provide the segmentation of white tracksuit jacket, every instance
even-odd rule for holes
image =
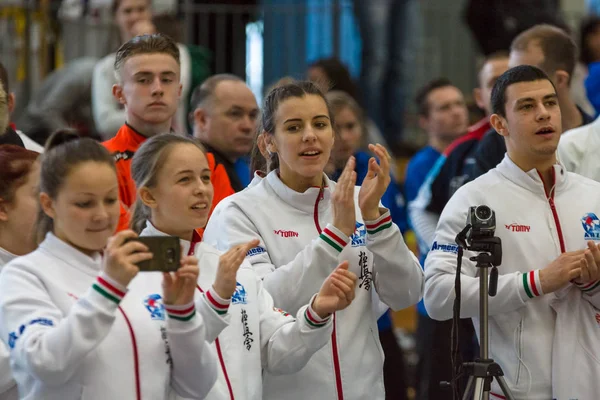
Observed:
[[[212,346],[219,360],[220,368],[219,377],[216,384],[208,395],[206,400],[262,400],[262,371],[268,371],[273,374],[287,374],[296,372],[303,368],[314,353],[327,344],[333,329],[332,318],[320,319],[310,307],[304,306],[299,310],[296,318],[281,310],[274,307],[273,300],[254,271],[246,260],[238,270],[236,290],[230,301],[228,313],[231,319],[230,325],[219,334]],[[198,298],[202,296],[200,290],[205,291],[211,288],[216,276],[221,252],[205,243],[180,240],[184,254],[193,254],[198,258],[201,271],[199,282]],[[148,223],[140,236],[162,236],[166,235]],[[194,252],[189,252],[192,245]],[[216,337],[210,337],[211,342]]]
[[[325,279],[341,261],[350,260],[350,268],[359,278],[354,301],[348,308],[335,314],[333,334],[326,347],[317,352],[299,373],[283,376],[276,376],[268,371],[264,375],[264,399],[381,399],[385,397],[382,371],[383,355],[379,340],[377,325],[379,298],[393,309],[401,309],[420,301],[423,284],[423,274],[417,260],[404,243],[398,227],[391,222],[389,211],[375,221],[363,222],[357,205],[356,210],[357,231],[351,237],[347,237],[332,225],[331,195],[336,183],[326,178],[326,187],[321,194],[319,188],[310,188],[304,193],[295,192],[286,186],[274,171],[255,186],[229,197],[227,206],[219,216],[220,226],[208,225],[203,240],[222,249],[257,238],[261,239],[259,246],[249,251],[247,257],[257,274],[262,277],[265,287],[273,297],[276,306],[295,314],[317,292]],[[358,187],[355,192],[355,203],[358,196]]]
[[[8,346],[5,345],[4,342],[0,341],[0,400],[18,400],[18,389],[13,377],[12,370],[10,366],[10,354]],[[0,249],[0,272],[3,267],[15,258],[19,257],[1,248]]]
[[[499,271],[497,295],[489,298],[489,332],[490,356],[502,367],[508,384],[516,399],[547,400],[552,398],[552,348],[555,325],[555,315],[550,304],[556,297],[554,293],[546,295],[542,293],[539,277],[539,270],[546,267],[563,252],[586,248],[587,240],[600,240],[600,184],[587,178],[568,172],[561,163],[554,166],[555,187],[551,195],[546,195],[542,179],[536,170],[524,172],[507,157],[494,169],[458,190],[446,206],[441,216],[432,247],[425,264],[425,305],[430,316],[438,321],[452,318],[457,251],[455,237],[465,226],[469,206],[486,204],[496,213],[496,236],[502,240],[502,262]],[[461,278],[462,292],[461,318],[471,317],[479,335],[479,272],[470,258],[474,253],[465,250],[462,262]],[[595,295],[598,287],[594,284],[581,287],[588,300],[596,301]],[[492,393],[501,394],[495,380],[492,387]]]
[[[192,305],[166,308],[152,293],[161,293],[162,273],[138,273],[126,290],[101,272],[101,255],[89,257],[49,233],[36,251],[25,256],[14,259],[0,273],[0,336],[11,349],[11,361],[14,377],[18,384],[21,397],[27,400],[103,400],[107,399],[164,400],[177,393],[191,398],[204,398],[217,379],[217,362],[205,338],[207,334],[206,324],[223,329],[227,324],[226,319],[215,312],[211,321],[205,321]],[[210,308],[207,299],[196,303],[197,307]]]

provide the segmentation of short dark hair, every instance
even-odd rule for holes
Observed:
[[[7,94],[7,96],[10,92],[8,73],[8,72],[5,66],[0,62],[0,83],[4,89]]]
[[[176,43],[168,36],[158,33],[154,34],[150,34],[137,36],[124,43],[117,51],[114,64],[114,69],[118,79],[120,82],[119,71],[128,58],[136,55],[143,54],[161,53],[171,55],[180,66],[180,53]]]
[[[511,45],[511,51],[522,51],[527,49],[532,42],[537,42],[541,49],[544,55],[544,61],[540,67],[548,74],[553,73],[559,69],[567,72],[571,79],[575,67],[577,56],[577,47],[571,36],[564,30],[558,27],[547,24],[540,24],[532,27],[518,35],[513,41]]]
[[[201,84],[194,89],[190,102],[190,111],[192,112],[202,105],[204,105],[210,100],[211,100],[219,83],[227,81],[232,81],[245,83],[243,79],[233,74],[224,73],[222,74],[217,74],[209,77]]]
[[[506,101],[506,91],[509,86],[516,83],[527,82],[531,82],[541,80],[548,80],[556,92],[556,88],[545,72],[535,66],[525,65],[521,65],[508,70],[499,77],[492,90],[491,99],[492,113],[505,117],[506,113],[505,107]]]
[[[443,87],[454,86],[449,79],[442,77],[430,81],[418,91],[415,97],[415,101],[417,108],[418,113],[420,116],[427,117],[429,114],[429,104],[428,100],[429,94],[433,91]]]
[[[600,29],[600,17],[596,16],[589,16],[582,21],[581,25],[579,38],[580,52],[580,61],[586,65],[588,65],[593,62],[600,61],[594,55],[592,51],[589,47],[587,43],[589,36],[599,33]]]
[[[318,82],[319,85],[327,85],[326,89],[322,87],[322,92],[333,91],[333,90],[342,91],[347,93],[354,98],[357,102],[360,101],[358,88],[351,75],[346,65],[342,61],[335,57],[316,60],[308,68],[320,68],[325,74],[327,81],[325,82]]]

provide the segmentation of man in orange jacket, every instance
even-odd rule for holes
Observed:
[[[172,121],[178,106],[182,88],[180,81],[180,62],[178,46],[169,37],[161,34],[153,34],[134,37],[119,48],[115,61],[115,73],[118,81],[113,87],[113,95],[126,108],[126,122],[113,138],[102,144],[113,154],[117,168],[119,184],[119,193],[121,204],[121,214],[118,230],[128,229],[129,224],[129,212],[136,200],[136,187],[131,175],[131,161],[136,151],[147,138],[160,134],[173,133],[171,129]],[[225,169],[217,166],[213,156],[208,154],[209,165],[213,171],[211,178],[215,187],[215,194],[223,192],[220,197],[234,193],[226,184],[223,188],[221,182],[227,182]]]

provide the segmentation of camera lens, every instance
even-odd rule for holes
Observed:
[[[492,213],[491,209],[487,206],[478,206],[475,211],[475,214],[477,218],[483,221],[487,220],[491,218]]]
[[[172,249],[168,249],[167,251],[167,255],[166,260],[168,263],[173,263],[174,261],[174,250]]]

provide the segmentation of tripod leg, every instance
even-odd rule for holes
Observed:
[[[512,394],[505,381],[503,376],[497,376],[495,377],[503,393],[507,400],[514,400],[514,398]]]
[[[463,396],[462,400],[470,400],[471,389],[472,389],[474,383],[474,379],[476,379],[472,376],[469,376],[469,377]]]
[[[473,400],[489,400],[489,392],[484,391],[484,383],[485,378],[477,377],[475,382],[475,386]]]

